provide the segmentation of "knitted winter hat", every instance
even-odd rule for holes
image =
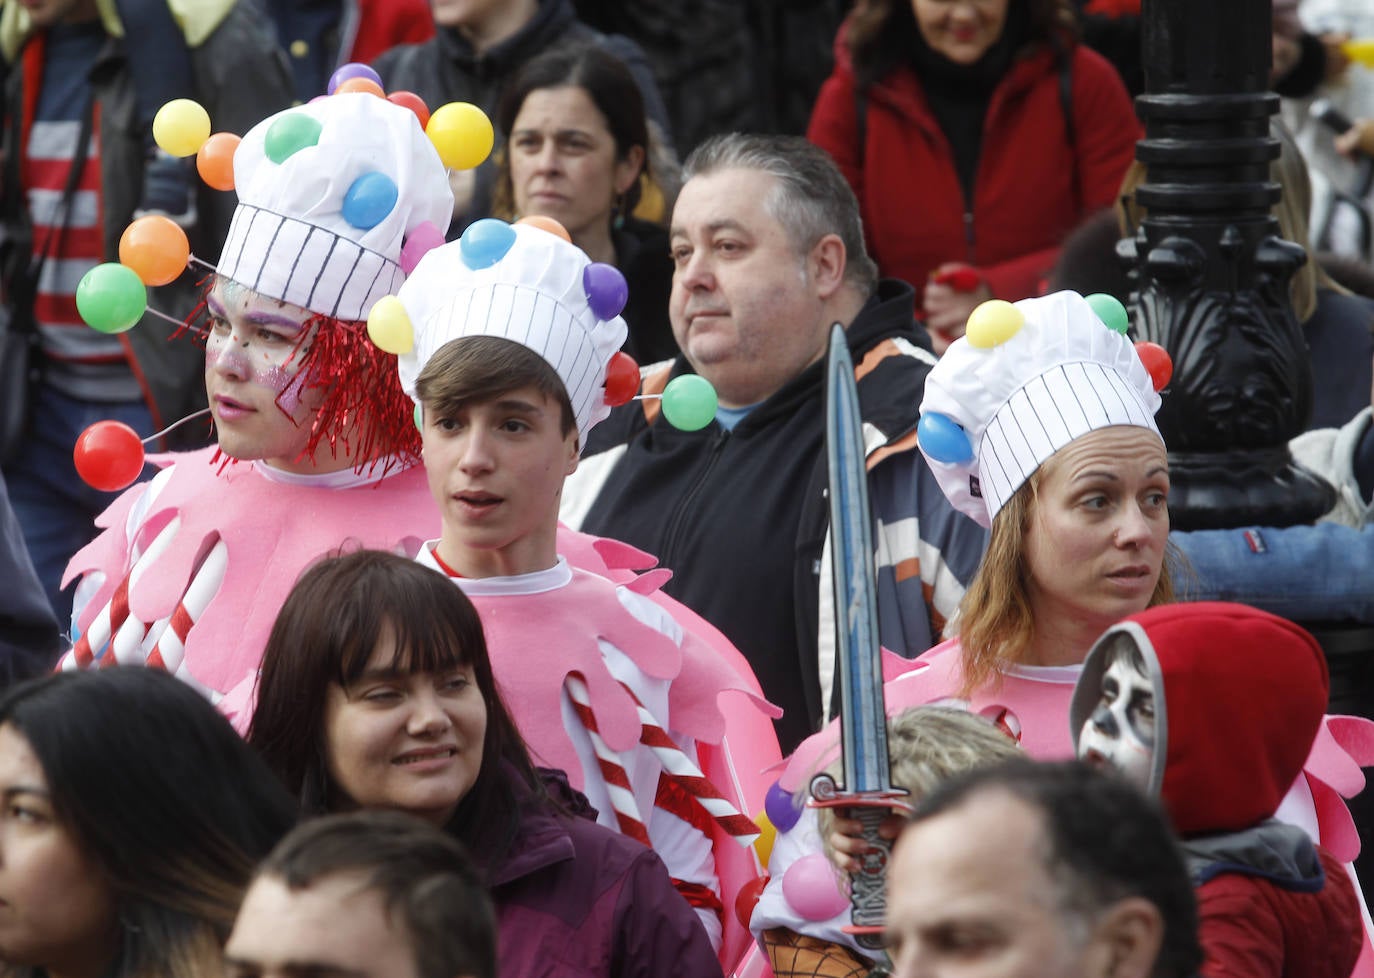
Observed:
[[[555,233],[530,224],[510,225],[492,218],[471,224],[460,240],[427,252],[397,295],[411,326],[414,344],[398,358],[402,387],[414,398],[416,380],[426,363],[447,341],[467,336],[486,335],[506,338],[528,347],[551,365],[562,380],[572,406],[582,445],[592,427],[609,414],[611,405],[606,398],[607,368],[627,336],[627,326],[619,314],[629,293],[622,274],[609,265],[591,262],[584,252]]]
[[[1148,791],[1159,794],[1180,834],[1239,831],[1274,815],[1312,751],[1328,701],[1329,675],[1321,647],[1307,631],[1283,618],[1243,605],[1219,602],[1194,602],[1159,606],[1128,617],[1105,632],[1087,655],[1070,704],[1071,735],[1076,748],[1085,725],[1102,696],[1102,678],[1124,638],[1139,653],[1154,692],[1155,747]]]
[[[1087,299],[1067,291],[1015,303],[993,300],[980,305],[970,316],[965,336],[953,343],[927,377],[917,441],[951,504],[986,527],[1028,477],[1056,451],[1093,430],[1122,424],[1159,433],[1152,417],[1161,405],[1157,390],[1168,378],[1167,354],[1150,343],[1150,355],[1164,358],[1149,371],[1124,333],[1126,313],[1115,303],[1117,328],[1108,328]]]
[[[234,179],[239,201],[217,268],[219,273],[259,293],[346,321],[364,320],[376,299],[395,292],[404,280],[400,252],[407,237],[428,224],[427,230],[447,228],[454,205],[444,165],[413,111],[368,93],[342,93],[277,113],[250,129],[234,154]]]

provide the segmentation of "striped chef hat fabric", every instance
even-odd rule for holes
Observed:
[[[605,390],[607,366],[626,339],[627,327],[619,313],[628,295],[624,278],[611,266],[591,262],[585,253],[556,234],[530,224],[514,225],[488,218],[469,227],[460,240],[427,252],[397,295],[412,325],[414,346],[399,356],[400,383],[414,398],[416,380],[427,361],[446,343],[461,337],[483,335],[502,337],[526,346],[550,364],[562,380],[572,406],[582,445],[592,427],[610,413]]]
[[[449,226],[453,201],[444,165],[413,110],[362,92],[337,94],[277,113],[252,128],[243,138],[234,156],[234,178],[239,201],[217,268],[220,274],[262,294],[346,321],[363,321],[377,298],[396,292],[404,278],[400,258],[405,238],[425,224],[441,230]]]
[[[1013,303],[995,300],[980,305],[969,318],[966,336],[953,343],[927,377],[917,440],[944,492],[954,506],[986,527],[1030,475],[1060,448],[1096,429],[1121,425],[1141,427],[1159,434],[1153,417],[1162,402],[1149,372],[1125,332],[1107,327],[1089,302],[1076,293],[1066,291]]]

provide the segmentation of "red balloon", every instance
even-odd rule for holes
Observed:
[[[1173,366],[1171,358],[1167,351],[1159,345],[1148,341],[1138,341],[1134,345],[1140,359],[1151,377],[1153,386],[1156,392],[1163,390],[1171,378],[1173,370]]]
[[[608,363],[605,384],[605,403],[613,407],[627,403],[637,394],[640,384],[639,367],[633,358],[623,352],[617,352]]]
[[[765,888],[771,879],[768,875],[763,875],[748,882],[738,890],[735,900],[735,913],[742,926],[748,930],[752,914]]]
[[[417,116],[422,129],[427,125],[430,115],[430,111],[424,101],[416,94],[409,91],[402,90],[393,92],[386,96],[387,100],[402,107],[409,109]]]
[[[125,488],[137,480],[144,466],[145,453],[143,445],[135,430],[122,422],[106,420],[95,423],[83,431],[77,440],[73,454],[74,462],[79,476],[90,486],[101,491],[117,491]]]

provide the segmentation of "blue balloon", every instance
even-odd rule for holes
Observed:
[[[972,446],[964,429],[949,417],[936,412],[922,413],[917,429],[918,443],[928,457],[938,462],[949,464],[964,464],[972,461],[974,456]]]
[[[356,178],[345,193],[341,208],[342,215],[350,225],[365,230],[376,226],[390,214],[397,203],[399,193],[395,182],[384,174],[377,172],[368,172]]]
[[[603,263],[591,263],[583,271],[583,286],[590,308],[600,321],[607,321],[619,315],[623,309],[628,299],[628,286],[622,273],[616,267]]]
[[[489,218],[475,221],[463,233],[460,239],[460,251],[465,264],[475,270],[490,267],[502,259],[516,240],[516,233],[510,225],[498,219]]]
[[[784,790],[776,780],[768,790],[765,797],[765,811],[770,821],[779,833],[787,833],[799,820],[804,806],[789,792]]]

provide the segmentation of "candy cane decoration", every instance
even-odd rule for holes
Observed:
[[[195,574],[191,583],[172,615],[161,622],[160,634],[147,659],[147,666],[165,669],[180,678],[187,678],[184,662],[184,648],[189,632],[218,591],[223,580],[227,566],[227,547],[222,539],[217,539]]]
[[[622,687],[634,699],[642,725],[640,742],[652,751],[669,777],[694,798],[714,821],[743,847],[748,848],[761,834],[759,828],[719,791],[696,764],[669,735],[642,703],[628,685],[622,682]]]
[[[148,626],[131,615],[128,603],[128,595],[146,570],[153,565],[170,544],[180,524],[179,517],[168,523],[134,562],[133,566],[116,588],[110,599],[79,638],[63,662],[63,669],[89,668],[99,655],[103,664],[117,664],[113,646],[102,653],[95,652],[106,647],[113,637],[120,641],[120,648],[127,656],[130,647],[137,648],[146,634]]]
[[[589,736],[622,834],[641,842],[647,847],[652,847],[645,824],[641,815],[630,784],[628,773],[618,752],[614,750],[601,738],[595,716],[591,708],[589,692],[581,676],[571,672],[565,679],[564,687],[571,699],[575,712]]]

